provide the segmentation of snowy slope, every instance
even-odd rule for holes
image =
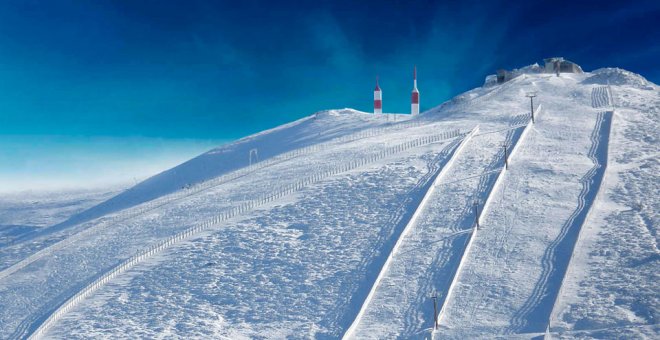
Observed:
[[[118,194],[120,188],[116,187],[90,190],[78,190],[59,192],[29,192],[3,193],[0,199],[0,249],[3,249],[20,237],[61,222],[73,215],[97,205]]]
[[[588,102],[580,106],[576,100],[570,105],[553,105],[556,101],[545,102],[544,110],[533,126],[525,143],[511,160],[511,167],[504,178],[499,191],[494,193],[492,209],[484,216],[483,227],[475,241],[470,253],[466,255],[464,268],[458,279],[454,293],[440,318],[443,328],[456,329],[464,336],[469,329],[474,329],[473,334],[502,334],[535,332],[543,332],[563,275],[561,267],[567,264],[575,237],[580,226],[579,215],[587,212],[596,190],[588,186],[593,179],[589,172],[593,165],[588,156],[592,143],[590,136],[595,128],[601,134],[602,119],[608,122],[611,115],[600,115],[590,108],[589,92],[576,94]],[[551,79],[551,82],[572,83],[573,79]],[[556,143],[562,139],[570,140],[570,143]],[[541,88],[542,93],[549,93],[549,89]],[[581,110],[592,114],[579,114]],[[567,95],[558,91],[559,96]]]
[[[378,271],[381,260],[376,252],[382,248],[389,248],[412,206],[417,205],[420,194],[446,159],[446,154],[435,155],[431,147],[417,157],[395,158],[382,165],[364,168],[320,183],[313,188],[302,190],[290,201],[281,202],[239,222],[232,222],[222,228],[177,249],[174,257],[166,257],[151,267],[146,275],[136,275],[142,268],[128,274],[129,284],[102,290],[107,303],[102,305],[88,304],[81,306],[81,315],[97,314],[102,330],[117,327],[116,315],[125,313],[139,315],[139,319],[157,323],[163,320],[176,319],[179,323],[166,327],[166,333],[179,336],[188,333],[200,336],[239,338],[264,336],[281,337],[307,334],[311,336],[337,338],[341,333],[354,304],[350,298],[363,296],[361,284],[366,273]],[[70,334],[71,323],[75,324],[79,317],[63,319],[60,327],[55,327],[52,334]],[[194,324],[201,321],[215,326],[210,329],[194,328]],[[128,322],[119,326],[136,332],[141,327]],[[151,330],[144,333],[147,337],[156,336],[160,331]],[[436,146],[441,150],[450,150],[454,144]],[[156,292],[163,298],[153,302],[150,297]],[[389,189],[375,192],[373,188],[383,186]],[[83,330],[77,336],[84,337],[87,332]],[[116,300],[125,295],[127,301]],[[226,305],[218,310],[217,305]]]
[[[117,338],[193,337],[198,338],[422,338],[431,336],[433,309],[431,294],[439,293],[440,328],[432,335],[439,338],[511,337],[530,338],[541,335],[568,337],[658,337],[658,242],[658,113],[660,109],[659,87],[634,74],[617,68],[576,75],[527,74],[501,85],[476,88],[416,118],[377,116],[347,109],[323,112],[215,149],[153,178],[62,223],[18,237],[0,250],[0,338],[87,338],[97,336]],[[527,91],[538,91],[536,123],[530,124]],[[503,143],[509,150],[509,169],[503,169]],[[250,166],[249,152],[255,148],[260,159]],[[475,200],[480,213],[480,229],[475,229]]]
[[[648,99],[657,97],[657,92],[642,78],[620,70],[599,70],[595,74],[564,79],[552,79],[539,85],[545,110],[520,152],[513,158],[501,189],[493,198],[495,208],[485,216],[485,226],[476,239],[473,249],[464,259],[465,267],[458,277],[455,292],[440,317],[440,329],[435,335],[439,338],[461,338],[485,335],[539,334],[575,336],[590,336],[589,330],[594,329],[594,336],[619,336],[639,331],[640,335],[657,333],[654,316],[658,309],[657,290],[646,285],[657,280],[657,263],[648,262],[648,268],[627,269],[642,285],[630,280],[603,285],[602,275],[589,277],[598,286],[580,290],[583,295],[606,296],[619,300],[598,308],[593,301],[581,301],[580,296],[575,296],[576,278],[586,274],[585,269],[591,268],[595,274],[609,267],[604,263],[592,262],[590,266],[571,260],[576,241],[582,230],[590,225],[590,220],[608,210],[598,204],[604,195],[599,189],[612,183],[604,179],[610,149],[625,149],[620,144],[609,142],[614,109],[611,93],[627,92],[642,86]],[[606,323],[594,322],[585,317],[580,323],[558,327],[557,314],[561,312],[566,300],[575,301],[572,308],[590,311],[597,318],[607,319]],[[633,257],[658,250],[652,222],[647,224],[646,236],[634,241],[650,244],[646,250],[639,249]],[[650,173],[640,179],[653,186],[658,181]],[[612,252],[601,245],[592,248],[592,254]],[[570,102],[546,97],[553,93],[560,97],[573,97]],[[619,271],[629,265],[622,263],[611,271]],[[578,245],[574,251],[585,256],[584,250]],[[553,82],[562,82],[561,88],[551,87]],[[608,88],[609,79],[620,85]],[[627,248],[629,244],[623,243],[617,246]],[[574,334],[574,329],[587,330]],[[627,200],[639,200],[632,195]],[[597,86],[578,86],[591,83]],[[647,301],[638,300],[647,296]],[[654,147],[646,149],[652,153]]]
[[[245,175],[248,165],[257,160],[269,160],[295,150],[300,151],[328,140],[350,137],[367,128],[377,129],[377,127],[385,129],[394,122],[384,118],[359,113],[352,110],[332,110],[317,113],[294,122],[244,138],[233,143],[214,149],[178,166],[150,178],[130,189],[102,203],[80,212],[53,226],[22,235],[16,242],[17,246],[10,249],[3,249],[1,254],[10,253],[2,259],[20,258],[30,255],[38,250],[86,229],[91,225],[99,224],[96,218],[107,219],[108,215],[144,203],[141,210],[148,209],[163,202],[178,199],[191,191],[198,191],[197,187],[204,189],[225,181],[224,178],[242,170],[238,175]],[[397,115],[400,122],[408,118]],[[11,264],[0,263],[0,268]],[[122,213],[119,219],[125,217],[127,213]],[[250,160],[251,149],[255,152]],[[92,219],[92,223],[83,224]]]
[[[258,204],[264,204],[290,196],[312,182],[318,182],[337,174],[403,153],[403,157],[410,157],[408,149],[451,142],[458,136],[454,126],[440,124],[409,124],[404,122],[393,127],[377,128],[357,132],[349,138],[336,138],[327,143],[317,143],[312,151],[266,167],[254,168],[249,176],[241,176],[163,205],[129,219],[123,219],[115,223],[101,224],[89,227],[94,230],[83,237],[72,237],[40,251],[37,258],[19,262],[2,272],[0,291],[5,298],[2,302],[2,326],[15,329],[14,336],[21,336],[31,332],[58,306],[104,273],[111,272],[133,256],[142,256],[141,250],[150,246],[160,246],[160,242],[192,228],[222,227],[219,223],[239,215],[244,215]],[[358,124],[364,120],[365,114],[347,111]],[[385,132],[388,139],[381,138]],[[396,225],[386,224],[390,228]],[[33,297],[25,301],[26,296]]]
[[[660,331],[658,324],[658,312],[660,308],[660,296],[657,285],[660,281],[658,261],[660,257],[658,231],[660,223],[660,201],[657,196],[660,191],[660,155],[658,133],[660,129],[660,95],[657,87],[644,79],[627,71],[615,69],[606,69],[597,73],[601,85],[608,82],[618,86],[612,86],[612,103],[615,107],[610,138],[607,171],[592,212],[588,217],[578,241],[568,273],[551,319],[551,329],[567,338],[587,333],[589,329],[598,329],[598,337],[656,337]]]
[[[352,141],[385,133],[393,128],[418,125],[418,122],[405,122],[406,117],[397,114],[394,118],[376,117],[351,110],[325,111],[289,124],[245,138],[232,144],[215,149],[179,166],[151,178],[131,189],[109,200],[75,215],[63,222],[36,232],[24,234],[11,245],[0,250],[0,268],[5,269],[30,256],[29,261],[33,261],[39,250],[65,240],[71,240],[72,235],[78,238],[83,238],[97,229],[138,217],[166,205],[204,192],[237,178],[250,175],[255,171],[287,160],[316,152],[322,148],[327,148],[325,141],[330,140],[334,143]],[[116,211],[86,222],[84,221],[102,213]],[[238,165],[229,160],[242,158]],[[226,169],[232,166],[237,166],[238,170],[230,171]],[[250,150],[256,150],[251,163]],[[182,176],[181,173],[192,172],[192,176]],[[165,195],[160,195],[170,189],[174,191]],[[221,176],[212,175],[219,171]],[[294,137],[280,138],[283,135]]]

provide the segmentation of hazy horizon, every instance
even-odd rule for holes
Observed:
[[[0,177],[0,193],[15,193],[27,191],[58,191],[125,189],[145,179],[188,160],[202,153],[230,141],[214,140],[170,139],[139,137],[115,137],[53,136],[33,135],[31,136],[0,136]]]

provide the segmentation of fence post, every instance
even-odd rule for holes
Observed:
[[[437,293],[435,293],[430,297],[433,299],[434,319],[434,330],[437,330],[438,326],[438,322],[437,303],[437,297],[438,299]]]
[[[474,202],[475,221],[476,230],[477,229],[479,229],[479,217],[478,206],[478,202]]]

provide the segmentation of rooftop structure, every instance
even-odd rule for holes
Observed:
[[[562,57],[553,57],[544,59],[545,65],[545,69],[544,67],[546,73],[584,73],[580,66],[573,62],[566,60]]]

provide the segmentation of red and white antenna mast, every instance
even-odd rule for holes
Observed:
[[[379,86],[378,81],[378,75],[376,78],[376,86],[374,92],[374,114],[381,114],[382,112],[382,92]]]
[[[418,115],[419,113],[419,92],[417,88],[416,67],[415,65],[414,70],[414,85],[411,98],[411,114],[414,115]]]

